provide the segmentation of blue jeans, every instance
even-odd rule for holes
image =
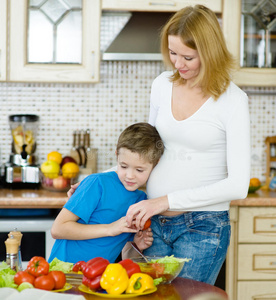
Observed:
[[[152,246],[143,251],[146,256],[160,256],[173,255],[182,258],[191,258],[191,261],[185,263],[183,269],[179,275],[181,277],[188,278],[208,283],[214,285],[222,265],[225,259],[230,240],[231,230],[228,211],[194,211],[171,217],[156,215],[151,218],[152,223],[151,226],[154,240]]]

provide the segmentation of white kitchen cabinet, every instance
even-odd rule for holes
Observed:
[[[9,66],[8,81],[23,82],[99,82],[100,48],[100,32],[101,0],[82,0],[82,12],[80,24],[81,32],[80,45],[78,45],[80,61],[78,63],[72,62],[55,62],[47,63],[34,61],[30,63],[29,57],[28,38],[30,38],[30,31],[28,31],[28,0],[9,0],[9,22],[10,26],[9,39]],[[46,46],[48,41],[52,37],[45,35],[41,30],[42,41]],[[71,46],[66,47],[68,50],[72,49],[73,44],[69,38],[66,42]],[[64,57],[68,54],[64,46]],[[55,14],[57,10],[52,10]],[[40,44],[41,51],[43,49]],[[0,22],[4,21],[1,18]]]
[[[0,0],[0,81],[4,81],[6,80],[6,76],[7,52],[7,0]]]
[[[230,300],[275,299],[276,291],[276,207],[231,207],[230,214],[232,222],[232,235],[227,257],[226,266],[226,289]]]
[[[211,0],[213,1],[205,0],[192,0],[188,1],[178,0],[172,1],[174,0],[138,0],[140,1],[134,0],[102,0],[102,10],[120,10],[143,11],[152,11],[169,12],[173,12],[177,11],[182,8],[189,5],[201,4],[206,6],[210,8],[216,12],[216,13],[220,13],[222,10],[222,0]]]
[[[223,7],[223,30],[226,40],[228,48],[237,60],[239,66],[240,61],[241,37],[241,14],[242,0],[224,0]],[[236,84],[240,86],[276,86],[276,68],[254,68],[238,67],[233,79]]]

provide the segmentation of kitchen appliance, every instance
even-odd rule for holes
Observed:
[[[4,177],[5,187],[14,188],[38,188],[40,183],[39,176],[39,167],[36,163],[36,158],[34,154],[36,147],[36,138],[39,120],[39,116],[35,115],[23,114],[19,114],[15,115],[9,115],[9,122],[12,135],[12,146],[11,144],[12,152],[9,158],[9,162],[5,164],[4,171]]]

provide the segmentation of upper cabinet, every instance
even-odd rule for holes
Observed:
[[[58,0],[54,1],[50,0],[9,0],[9,66],[8,81],[33,82],[99,82],[100,47],[100,21],[101,11],[100,0]],[[6,1],[0,0],[2,4]],[[0,22],[4,23],[1,17]]]
[[[276,18],[275,16],[276,2],[269,0],[233,0],[229,1],[225,0],[223,7],[223,29],[228,47],[237,60],[239,67],[233,78],[234,82],[241,86],[276,86]]]
[[[5,81],[6,79],[6,58],[7,50],[6,52],[7,38],[7,0],[0,0],[0,81]]]
[[[189,1],[157,0],[102,0],[102,10],[156,11],[163,12],[161,11],[174,12],[188,5],[203,4],[215,11],[222,20],[222,27],[226,40],[228,48],[237,60],[237,70],[234,74],[233,81],[240,86],[276,86],[276,23],[275,12],[276,4],[275,0],[219,0],[207,1],[193,0]]]
[[[102,0],[102,9],[111,10],[121,10],[144,11],[161,11],[172,12],[177,11],[182,8],[189,5],[201,4],[206,6],[210,8],[216,12],[220,13],[222,9],[222,0],[197,0],[199,1],[193,0],[188,1],[178,0],[173,1],[171,0],[138,0],[140,1],[134,0]]]

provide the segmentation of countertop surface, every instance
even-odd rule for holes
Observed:
[[[37,190],[22,189],[20,190],[0,189],[0,208],[62,208],[66,202],[68,198],[66,192],[54,192],[46,190],[41,188]],[[276,206],[276,192],[262,190],[258,190],[257,192],[248,194],[247,198],[242,200],[235,200],[231,202],[231,206]]]
[[[206,293],[213,295],[214,299],[216,298],[228,300],[228,296],[225,291],[217,287],[204,283],[189,279],[183,278],[178,277],[169,284],[162,284],[157,286],[157,291],[152,294],[137,297],[133,298],[138,300],[149,299],[163,299],[185,300],[189,300],[193,297],[201,295],[201,298]],[[63,293],[70,294],[83,295],[86,300],[98,300],[102,298],[98,296],[87,293],[81,292],[78,289],[78,288],[80,282],[70,281],[69,282],[74,288]],[[116,297],[107,297],[110,299],[119,299]]]

